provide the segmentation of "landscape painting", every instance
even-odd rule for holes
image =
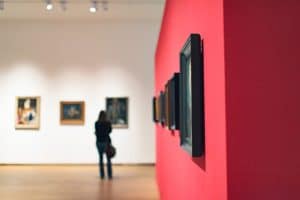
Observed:
[[[106,98],[106,109],[108,120],[112,123],[112,127],[115,128],[128,128],[128,98],[126,97],[115,97],[111,98]]]
[[[85,105],[83,101],[62,101],[60,104],[60,123],[64,125],[83,125],[84,123],[85,109]]]

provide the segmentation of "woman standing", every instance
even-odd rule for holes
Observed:
[[[101,111],[99,114],[98,120],[95,123],[95,127],[96,141],[96,145],[98,150],[99,156],[99,164],[100,176],[103,180],[105,177],[105,175],[103,161],[103,155],[105,152],[108,146],[111,142],[110,136],[109,135],[111,132],[112,131],[111,124],[107,119],[105,111]],[[111,179],[112,179],[112,167],[111,160],[107,154],[106,153],[107,163],[107,168],[108,178]]]

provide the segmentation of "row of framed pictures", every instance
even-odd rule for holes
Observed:
[[[165,91],[161,91],[159,96],[157,97],[153,97],[153,120],[154,122],[158,122],[165,126],[171,130],[178,130],[180,126],[179,115],[179,73],[175,73],[171,80],[169,80],[167,84],[165,86]]]
[[[185,150],[193,157],[198,157],[204,155],[204,140],[205,127],[204,114],[204,81],[203,46],[203,42],[199,34],[191,34],[184,45],[180,53],[180,73],[175,73],[171,79],[165,84],[165,90],[160,92],[159,96],[153,98],[153,121],[166,127],[171,130],[180,130],[180,146]]]
[[[16,97],[16,112],[15,129],[40,129],[40,117],[41,113],[40,108],[41,98],[37,96],[29,96],[25,97]],[[106,98],[106,110],[108,119],[112,124],[113,128],[128,128],[128,97],[112,97],[110,98]],[[60,101],[60,125],[83,125],[85,121],[85,101]]]

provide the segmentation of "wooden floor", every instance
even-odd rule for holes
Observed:
[[[98,176],[98,170],[97,166],[0,166],[0,200],[97,200],[154,200],[159,199],[155,179],[154,166],[113,166],[114,176],[113,180],[101,180]]]

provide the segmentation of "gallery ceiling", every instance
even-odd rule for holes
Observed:
[[[0,0],[0,20],[97,20],[95,21],[104,20],[154,20],[161,19],[165,0],[91,0],[65,0],[65,11],[61,2],[62,0]],[[89,11],[90,7],[93,5],[93,1],[96,1],[97,7],[97,12],[93,13]],[[51,2],[53,5],[53,10],[46,10],[47,2]],[[107,2],[104,6],[103,2]]]

